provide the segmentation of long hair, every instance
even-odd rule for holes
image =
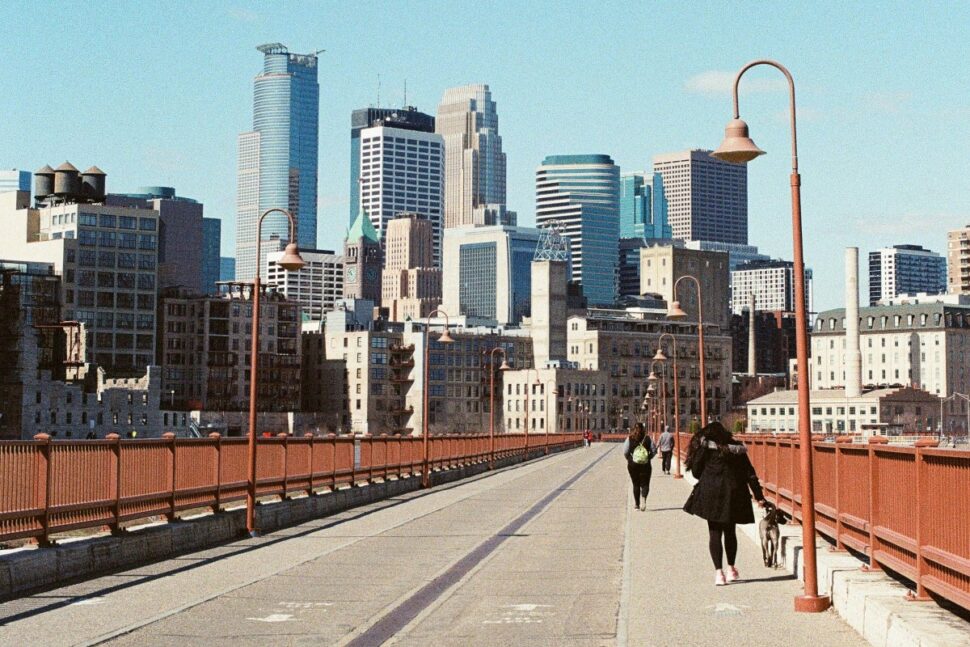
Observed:
[[[640,444],[643,440],[646,432],[644,424],[642,422],[638,422],[630,429],[629,437],[631,448]]]
[[[696,457],[706,448],[708,441],[714,442],[722,452],[733,440],[733,436],[720,422],[714,421],[694,434],[689,443],[687,455],[685,461],[685,468],[690,469]]]

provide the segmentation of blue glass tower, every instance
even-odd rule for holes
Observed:
[[[211,218],[205,217],[203,221],[202,277],[202,289],[205,294],[212,294],[216,292],[216,284],[220,279],[220,255],[221,233],[221,220],[217,218]]]
[[[667,203],[664,193],[662,178],[659,173],[654,173],[651,182],[647,183],[645,173],[634,173],[621,176],[619,205],[620,213],[620,238],[657,239],[668,239],[672,236],[670,227],[667,222]]]
[[[570,243],[572,279],[581,284],[583,293],[591,305],[611,305],[615,303],[618,291],[620,220],[620,170],[609,155],[554,155],[545,158],[536,173],[536,221],[540,228],[558,221]]]
[[[316,54],[293,54],[283,44],[273,43],[256,48],[264,54],[264,68],[254,81],[254,109],[253,130],[239,137],[239,185],[236,247],[237,279],[249,279],[255,275],[257,266],[265,273],[265,259],[255,259],[256,222],[260,213],[269,208],[288,208],[296,218],[298,246],[315,249],[317,233],[317,197],[319,94]],[[262,232],[263,240],[276,236],[285,241],[288,237],[288,226],[285,216],[267,216]],[[263,244],[264,252],[274,251],[273,246]]]

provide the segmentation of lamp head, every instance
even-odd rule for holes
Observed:
[[[678,320],[687,318],[687,314],[681,307],[679,301],[672,301],[668,309],[667,316],[668,319]]]
[[[296,243],[289,243],[285,248],[283,256],[276,263],[285,270],[290,271],[295,271],[300,269],[305,266],[305,262],[300,255]]]
[[[660,347],[658,347],[657,351],[653,358],[654,361],[660,361],[662,362],[667,360],[667,358]]]
[[[438,342],[447,344],[448,343],[452,343],[455,341],[450,335],[448,327],[446,326],[444,331],[440,337],[438,338]]]
[[[504,371],[511,370],[510,366],[507,362],[503,356],[503,360],[499,368],[500,371]]]
[[[649,397],[652,397],[656,389],[654,384],[650,383],[648,386],[647,390],[646,390]]]
[[[732,119],[725,129],[725,137],[718,149],[713,152],[711,156],[720,160],[733,163],[747,163],[766,152],[757,147],[749,136],[749,130],[747,125],[742,119]]]
[[[647,380],[652,383],[652,382],[656,382],[658,378],[654,371],[651,370],[650,374],[648,375]]]

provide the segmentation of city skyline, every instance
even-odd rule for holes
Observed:
[[[838,249],[851,243],[867,251],[905,242],[944,252],[947,232],[970,222],[970,199],[959,191],[957,146],[967,133],[970,98],[956,85],[942,83],[944,71],[959,63],[968,32],[961,9],[902,7],[883,15],[831,5],[828,11],[784,7],[768,17],[713,11],[709,8],[631,10],[586,8],[578,4],[538,40],[523,38],[537,21],[551,20],[539,7],[523,9],[512,24],[482,26],[482,21],[458,21],[471,10],[484,16],[489,12],[462,2],[441,10],[441,21],[455,25],[455,38],[437,40],[419,20],[421,12],[392,7],[369,27],[355,11],[335,6],[325,13],[312,7],[224,3],[182,11],[146,7],[137,18],[154,26],[151,34],[127,35],[123,23],[109,43],[94,40],[104,18],[85,18],[71,31],[51,19],[52,8],[38,7],[14,16],[1,50],[20,63],[0,71],[8,88],[53,84],[72,96],[72,102],[11,102],[0,136],[7,144],[1,168],[34,169],[49,160],[97,158],[122,192],[148,183],[175,186],[206,204],[206,216],[223,218],[223,255],[234,248],[237,134],[250,128],[254,45],[284,41],[296,51],[329,50],[320,55],[320,170],[318,248],[338,248],[347,222],[350,165],[345,125],[352,110],[376,102],[380,74],[380,105],[402,105],[405,79],[408,103],[433,113],[444,89],[467,83],[487,83],[501,102],[503,148],[508,157],[508,204],[524,227],[534,224],[533,170],[546,155],[602,152],[611,155],[624,172],[649,169],[652,155],[717,145],[730,114],[729,86],[732,73],[745,60],[769,55],[791,67],[798,86],[807,265],[815,269],[817,308],[839,305]],[[760,71],[742,84],[741,108],[756,142],[770,154],[749,168],[749,241],[771,256],[791,259],[791,239],[771,234],[788,213],[786,100],[780,80]],[[105,63],[71,79],[56,74],[43,48],[27,45],[54,37],[66,51],[103,50]],[[902,156],[888,139],[915,118],[924,126]],[[376,27],[389,36],[362,57],[360,36]],[[602,52],[571,37],[581,28],[590,42],[610,40]],[[701,50],[671,46],[684,38],[705,42]],[[932,59],[917,46],[929,38],[936,44]],[[757,38],[738,46],[741,30]],[[936,159],[933,165],[913,165],[911,159]],[[488,42],[506,42],[503,48],[481,46]]]

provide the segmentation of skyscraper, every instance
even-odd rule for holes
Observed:
[[[445,169],[444,224],[446,228],[474,224],[486,224],[486,210],[506,205],[506,157],[502,150],[501,137],[498,133],[498,115],[487,84],[479,84],[446,89],[438,108],[435,131],[444,138],[445,154]]]
[[[731,309],[733,314],[740,315],[748,308],[750,295],[754,294],[756,298],[756,309],[760,311],[769,311],[794,312],[795,306],[793,262],[784,260],[749,261],[731,270]],[[805,300],[806,312],[810,315],[813,311],[812,269],[805,268]]]
[[[343,296],[347,299],[371,300],[375,305],[380,303],[381,295],[381,246],[379,236],[363,209],[348,231],[344,245],[343,276]]]
[[[698,240],[740,244],[747,244],[747,173],[745,165],[720,161],[710,156],[710,151],[695,150],[659,155],[653,158],[654,172],[661,175],[664,191],[668,204],[668,219],[674,237],[683,240]]]
[[[212,294],[216,292],[216,284],[220,279],[221,219],[205,217],[203,221],[202,277],[202,294]]]
[[[871,306],[882,300],[888,300],[902,294],[940,294],[946,292],[946,258],[921,246],[904,244],[880,249],[869,253],[869,293]]]
[[[435,263],[440,257],[444,150],[442,138],[439,134],[386,126],[375,126],[361,130],[360,182],[361,208],[369,217],[378,239],[384,240],[387,224],[400,213],[416,213],[432,223]]]
[[[959,229],[947,231],[947,292],[953,294],[970,294],[970,225]]]
[[[433,249],[433,229],[431,223],[417,214],[405,214],[388,222],[385,239],[385,262],[382,274],[382,307],[387,308],[390,321],[402,321],[427,317],[441,302],[442,280],[441,269],[434,266]]]
[[[582,285],[583,294],[591,305],[611,305],[616,301],[618,285],[619,203],[620,169],[608,155],[556,155],[546,157],[536,171],[536,224],[541,228],[557,221],[561,224],[564,235],[569,239],[571,255],[572,279]]]
[[[435,129],[435,118],[418,110],[412,106],[407,106],[403,108],[377,108],[371,107],[352,111],[351,119],[350,197],[349,223],[352,224],[360,210],[360,154],[361,150],[360,137],[361,131],[376,125],[383,125],[400,129],[432,133]]]
[[[273,285],[283,298],[300,304],[303,320],[319,321],[323,319],[326,313],[333,309],[335,302],[343,297],[343,257],[330,250],[313,250],[301,249],[300,253],[306,265],[295,271],[286,271],[278,263],[285,253],[281,250],[267,253],[267,285]]]
[[[257,219],[268,208],[286,208],[296,217],[298,246],[311,249],[316,246],[319,95],[316,54],[293,54],[281,43],[270,43],[256,48],[265,55],[263,71],[255,77],[253,130],[239,135],[238,195],[237,200],[236,271],[237,280],[252,279],[258,268],[265,268],[265,259],[255,259]],[[288,239],[288,224],[285,216],[274,214],[267,217],[261,232],[264,240],[275,234],[282,240]]]
[[[672,235],[671,229],[667,221],[667,203],[664,193],[662,178],[659,173],[653,173],[648,183],[645,172],[623,174],[620,181],[620,197],[619,201],[620,219],[620,238],[659,239],[670,239]]]

